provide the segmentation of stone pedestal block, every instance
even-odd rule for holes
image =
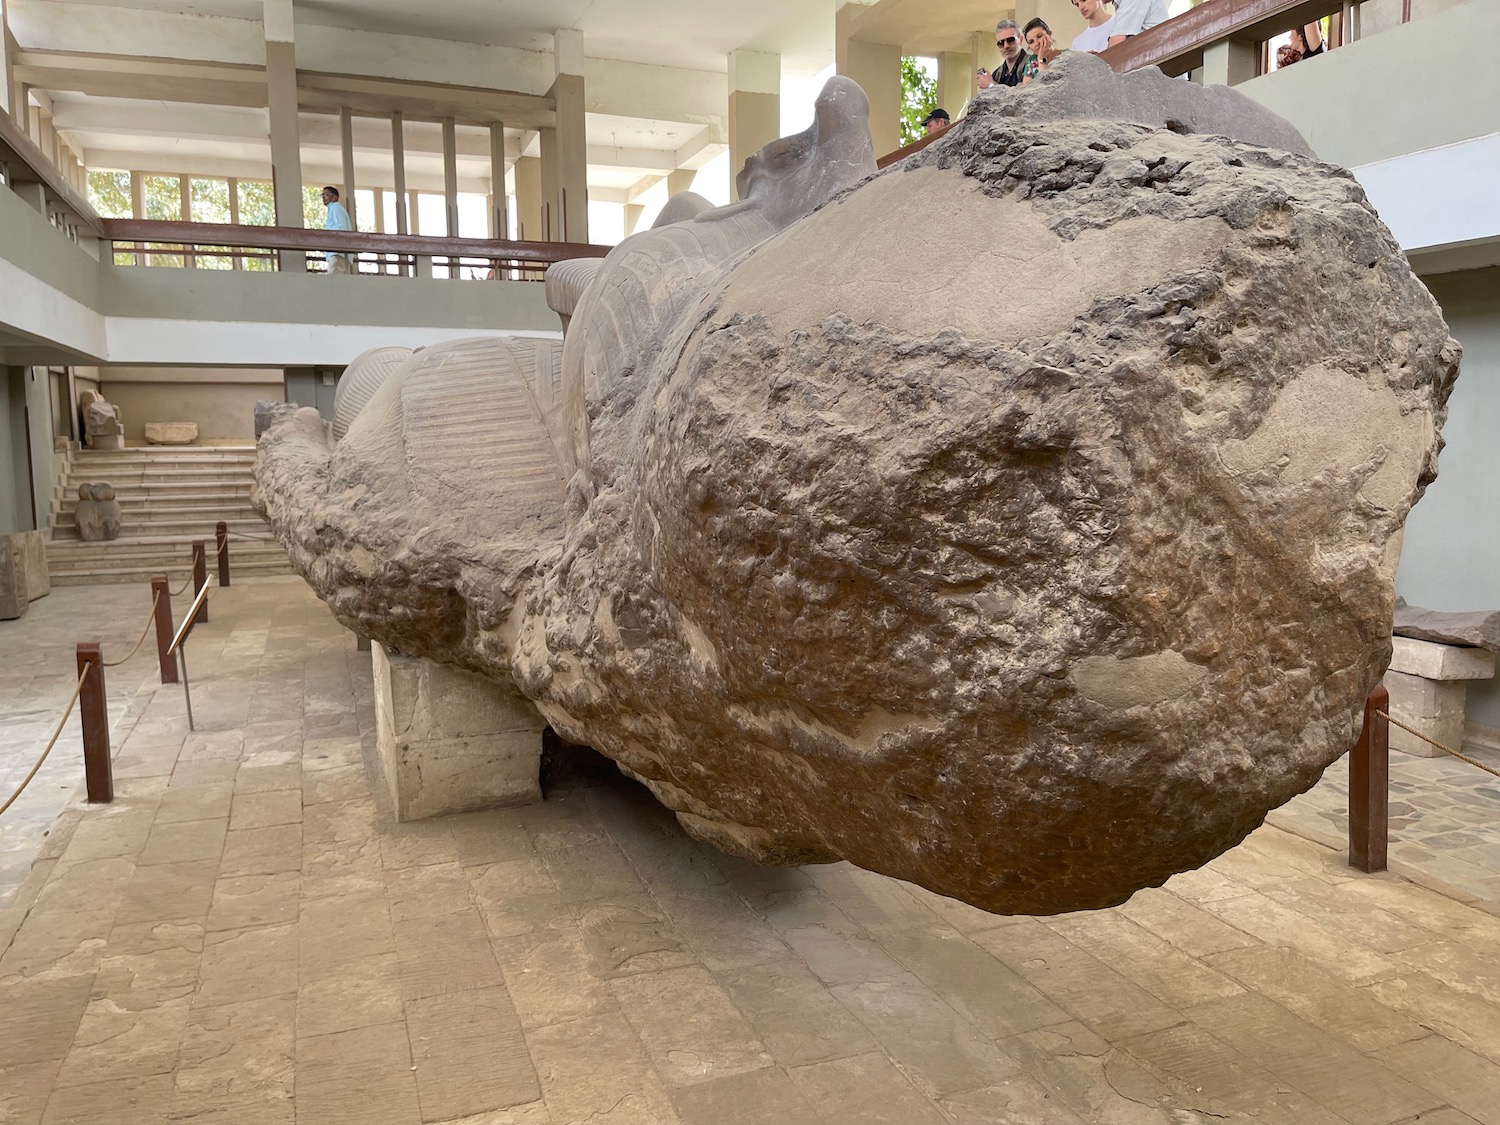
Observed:
[[[147,443],[153,445],[186,445],[195,442],[198,436],[198,426],[196,422],[145,422],[144,427],[144,436]]]
[[[1467,680],[1492,678],[1495,670],[1495,654],[1476,648],[1449,645],[1395,636],[1391,666],[1383,681],[1390,695],[1390,716],[1457,751],[1463,747]],[[1393,724],[1390,730],[1390,747],[1412,755],[1426,757],[1443,756],[1443,752]]]
[[[540,801],[539,771],[544,720],[528,700],[479,675],[446,664],[389,653],[378,643],[372,645],[379,755],[399,821],[406,821],[485,808],[528,804]]]
[[[19,546],[11,536],[0,536],[0,620],[18,619],[26,614],[30,601],[24,578]]]
[[[28,600],[33,601],[50,593],[50,575],[48,569],[45,540],[41,531],[33,530],[13,533],[11,539],[16,545],[20,574]]]

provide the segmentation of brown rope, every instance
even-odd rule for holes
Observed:
[[[157,607],[160,600],[160,591],[154,594],[151,610],[140,637],[135,646],[127,656],[117,661],[104,661],[102,665],[106,668],[116,667],[125,663],[139,652],[154,622]]]
[[[190,587],[194,578],[190,575],[180,588],[169,592],[171,597],[179,597]]]
[[[1432,739],[1402,722],[1395,719],[1385,712],[1377,711],[1376,714],[1385,719],[1390,723],[1452,756],[1468,763],[1495,776],[1500,778],[1500,772],[1493,768]]]
[[[1,815],[14,803],[37,773],[55,745],[70,714],[81,692],[82,687],[93,666],[91,662],[85,662],[84,666],[69,702],[41,756],[17,789],[0,807]]]

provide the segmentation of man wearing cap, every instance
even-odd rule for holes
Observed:
[[[938,133],[949,127],[951,121],[948,113],[940,108],[936,108],[925,117],[922,122],[925,134],[930,135]]]
[[[1029,58],[1022,45],[1020,29],[1015,21],[1006,19],[999,22],[996,29],[996,43],[1002,54],[1003,59],[1002,66],[991,75],[981,69],[978,79],[979,89],[986,89],[993,85],[1000,85],[1013,87],[1021,84],[1024,68]]]

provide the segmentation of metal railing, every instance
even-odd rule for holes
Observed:
[[[360,275],[431,276],[435,268],[446,269],[450,277],[540,281],[548,265],[567,259],[604,256],[612,247],[586,243],[540,242],[318,230],[301,228],[129,219],[109,219],[100,221],[115,260],[140,265],[164,265],[203,268],[217,258],[266,270],[323,272],[327,253],[347,255]]]

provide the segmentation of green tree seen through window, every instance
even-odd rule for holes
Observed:
[[[905,146],[919,139],[924,135],[923,120],[937,105],[937,79],[914,57],[906,56],[901,59],[901,76],[903,97],[901,115],[901,145]]]

